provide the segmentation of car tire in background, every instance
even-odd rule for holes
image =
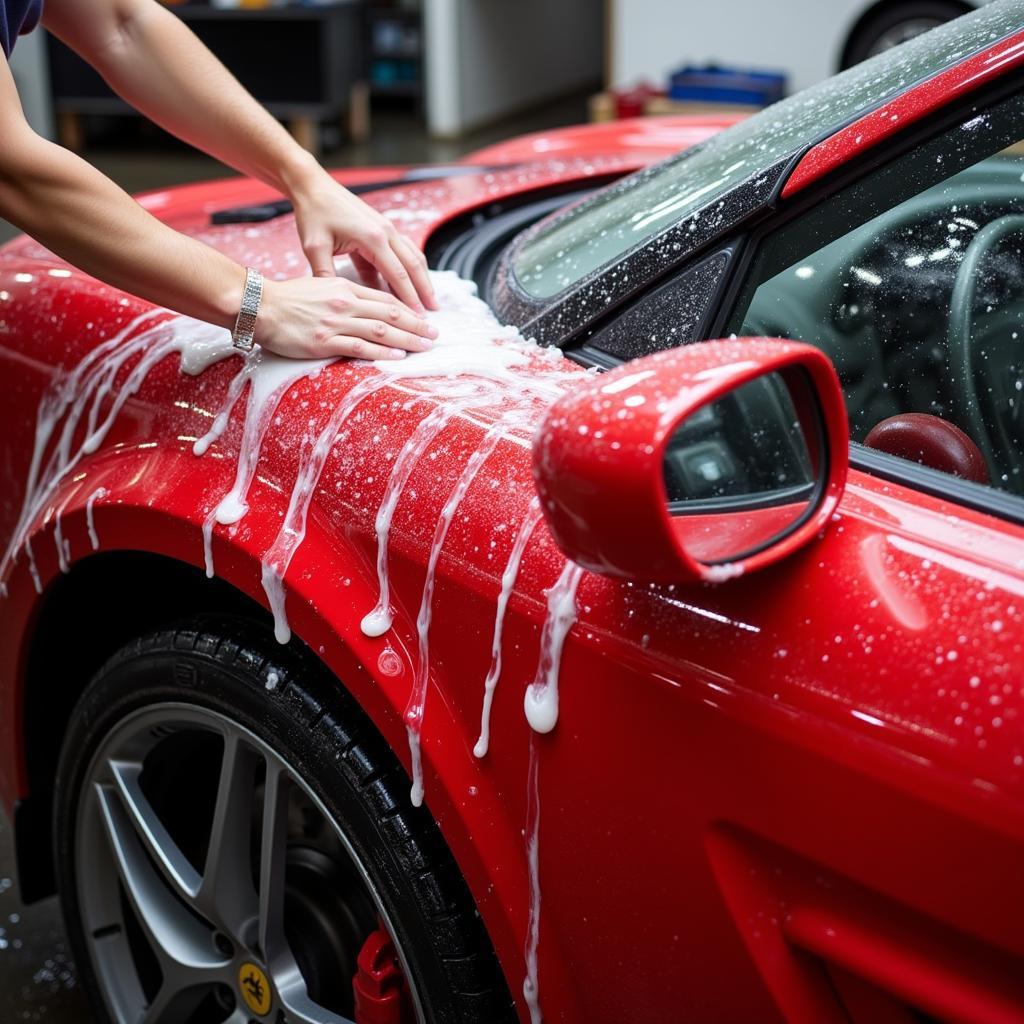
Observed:
[[[847,68],[968,12],[971,8],[955,0],[907,0],[890,5],[875,13],[869,13],[855,28],[851,34],[843,53],[841,69]]]
[[[79,701],[63,745],[55,792],[55,851],[62,903],[77,965],[100,1019],[216,1024],[228,1020],[331,1022],[355,1016],[357,1020],[465,1022],[515,1020],[511,998],[465,882],[428,811],[410,806],[408,776],[356,703],[307,650],[277,645],[269,629],[244,620],[206,618],[141,638],[116,654],[93,679]],[[362,968],[371,1012],[356,1013],[352,983],[358,961]]]

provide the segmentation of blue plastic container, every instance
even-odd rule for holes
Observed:
[[[671,99],[683,101],[735,104],[763,107],[775,102],[786,94],[787,76],[784,72],[756,71],[725,68],[711,65],[705,67],[687,66],[671,74],[668,94]]]

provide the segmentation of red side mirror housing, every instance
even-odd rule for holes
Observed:
[[[647,582],[721,581],[775,563],[814,538],[831,518],[842,493],[848,466],[848,425],[840,382],[828,358],[818,349],[799,343],[760,337],[697,343],[649,356],[593,377],[551,406],[537,433],[533,451],[535,477],[547,523],[557,544],[569,558],[591,571]]]

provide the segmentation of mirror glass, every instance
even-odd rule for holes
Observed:
[[[765,374],[697,410],[677,426],[666,449],[664,472],[669,509],[675,530],[688,554],[700,563],[713,564],[730,563],[752,555],[795,529],[816,508],[824,476],[822,419],[812,386],[802,369]]]

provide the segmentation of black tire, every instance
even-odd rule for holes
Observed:
[[[969,12],[970,8],[956,0],[907,0],[870,16],[854,29],[844,50],[841,66],[844,69],[859,63],[871,55],[874,49],[885,36],[920,22],[932,22],[931,28]]]
[[[409,776],[353,699],[307,650],[279,646],[268,629],[248,621],[207,617],[140,638],[110,659],[82,693],[64,740],[55,789],[55,856],[61,900],[76,963],[99,1020],[109,1019],[83,926],[76,859],[76,824],[91,766],[105,739],[131,715],[172,703],[217,713],[249,731],[279,755],[311,790],[346,837],[377,894],[406,965],[407,977],[428,1022],[498,1022],[517,1019],[509,991],[468,889],[430,813],[409,803]],[[275,688],[267,689],[269,673],[276,673]],[[188,788],[187,767],[179,780]]]

